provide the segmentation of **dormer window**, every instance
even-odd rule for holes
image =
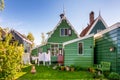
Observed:
[[[60,35],[63,36],[70,36],[72,32],[71,33],[71,29],[67,28],[61,28],[60,31]]]

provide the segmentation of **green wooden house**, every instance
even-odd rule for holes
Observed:
[[[64,65],[69,66],[71,65],[78,66],[85,68],[92,67],[94,63],[94,39],[93,34],[87,36],[80,38],[79,38],[69,41],[63,43],[64,49]]]
[[[46,44],[41,46],[39,46],[33,49],[32,52],[34,54],[38,54],[39,51],[43,52],[47,52],[48,49],[52,50],[51,51],[51,56],[52,54],[51,58],[52,62],[56,62],[57,60],[57,55],[60,51],[61,49],[61,52],[64,56],[64,65],[80,65],[84,67],[87,67],[93,65],[94,56],[93,53],[94,53],[93,49],[94,41],[93,36],[89,36],[92,34],[94,34],[98,32],[107,28],[107,26],[105,22],[101,16],[100,14],[95,20],[94,17],[94,12],[91,12],[90,15],[90,24],[81,32],[80,37],[78,35],[74,28],[65,16],[66,15],[62,14],[60,16],[60,20],[59,22],[54,29],[50,32],[49,31],[49,35],[46,41]],[[82,47],[82,53],[79,49],[81,45]]]
[[[111,63],[111,71],[112,71],[116,72],[120,74],[120,23],[117,23],[108,28],[96,34],[95,33],[94,39],[95,37],[95,61],[94,59],[95,63],[99,64],[101,61],[106,61]]]
[[[63,43],[67,41],[75,39],[79,37],[77,33],[74,28],[65,16],[65,14],[61,14],[60,16],[60,20],[54,29],[50,32],[46,41],[46,44],[41,46],[39,46],[36,48],[34,48],[32,54],[38,54],[39,51],[43,52],[47,52],[48,48],[51,52],[51,56],[52,54],[51,59],[52,62],[57,62],[57,55],[60,51],[61,49],[61,54],[63,54]]]

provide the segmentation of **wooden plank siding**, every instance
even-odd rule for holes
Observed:
[[[71,26],[68,24],[66,20],[62,20],[62,22],[57,26],[57,30],[56,28],[54,32],[48,40],[48,42],[61,43],[71,40],[78,38],[78,37],[74,30],[72,30]],[[71,35],[67,36],[61,36],[61,29],[64,28],[62,29],[66,28],[71,29]]]
[[[99,64],[101,61],[106,61],[111,62],[111,71],[114,71],[120,73],[120,38],[119,40],[120,36],[120,32],[119,34],[120,30],[120,28],[116,28],[116,29],[110,31],[104,34],[101,35],[103,36],[96,39],[95,40],[95,52],[94,50],[95,54],[95,58],[94,56],[95,63]],[[110,51],[110,47],[114,47],[116,49],[114,51]]]
[[[98,20],[98,21],[90,33],[90,34],[94,33],[94,34],[98,33],[98,30],[102,30],[106,29],[106,28],[102,21],[100,20]]]
[[[31,55],[33,56],[37,56],[38,54],[38,48],[36,48],[32,50]]]
[[[118,28],[118,34],[117,41],[118,41],[117,48],[117,64],[116,62],[117,66],[117,71],[120,75],[120,28]]]
[[[31,53],[32,56],[37,56],[39,52],[47,52],[47,50],[46,45],[42,45],[42,46],[34,48]]]
[[[94,42],[93,37],[88,37],[90,38],[85,39],[72,43],[68,44],[64,46],[64,65],[68,65],[68,66],[72,65],[84,67],[88,68],[89,67],[93,66],[93,61],[94,63],[93,58],[94,60],[93,55],[94,52],[93,51],[94,46]],[[83,43],[83,54],[79,54],[78,45],[78,43]]]

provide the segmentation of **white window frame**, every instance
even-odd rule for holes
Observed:
[[[55,46],[53,49],[51,46],[54,45],[58,45],[57,49],[59,50],[59,44],[50,44],[50,49],[51,55],[53,55],[52,53],[52,49],[56,50],[55,49]],[[54,56],[57,56],[58,53],[55,53],[55,50],[54,52]]]
[[[65,36],[69,36],[70,29],[68,28],[60,28],[60,36],[64,37]],[[61,35],[61,30],[64,29],[64,35]],[[67,29],[67,35],[65,35],[65,29]],[[72,31],[71,32],[72,34]]]
[[[78,42],[78,55],[83,55],[84,53],[84,42]],[[79,43],[82,43],[82,54],[79,54]]]

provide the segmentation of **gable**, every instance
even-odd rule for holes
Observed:
[[[67,19],[61,19],[61,20],[54,30],[53,29],[52,33],[49,37],[47,41],[49,43],[50,42],[57,43],[61,43],[74,39],[78,38],[78,36],[76,32],[72,26]],[[63,36],[61,36],[61,29],[70,29],[71,31],[71,35]]]
[[[90,24],[88,24],[88,26],[83,30],[82,31],[80,34],[80,37],[83,37],[87,35],[95,33],[93,34],[95,34],[107,28],[108,27],[106,23],[103,19],[99,13],[99,15],[95,20],[94,18],[93,11],[91,16],[90,14]],[[92,21],[91,22],[91,20],[92,20]]]
[[[11,33],[15,39],[16,40],[18,40],[20,44],[23,44],[23,40],[24,41],[29,44],[31,44],[33,43],[21,34],[18,32],[14,30],[11,30]]]
[[[93,28],[89,34],[95,33],[93,34],[95,34],[105,29],[106,29],[106,28],[102,21],[100,20],[98,20],[98,21]]]

